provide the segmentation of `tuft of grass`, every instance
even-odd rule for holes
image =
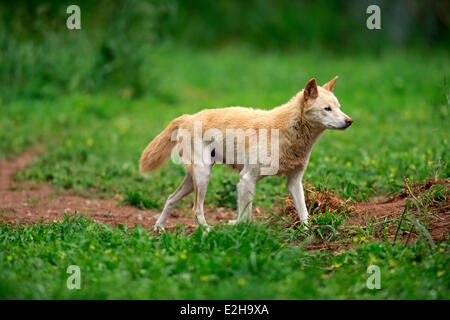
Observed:
[[[344,217],[337,211],[330,211],[328,207],[326,207],[325,212],[321,213],[317,213],[311,216],[311,224],[314,225],[313,232],[314,234],[319,236],[321,240],[330,241],[338,236],[340,232],[339,229],[340,226],[344,220]]]

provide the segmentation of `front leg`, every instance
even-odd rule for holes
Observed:
[[[308,225],[308,212],[305,201],[304,196],[304,192],[302,183],[302,179],[304,170],[297,170],[287,174],[287,187],[293,199],[295,207],[298,213],[300,221]]]

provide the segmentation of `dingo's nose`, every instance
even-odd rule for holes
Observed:
[[[346,127],[348,128],[353,122],[354,121],[350,118],[345,118]]]

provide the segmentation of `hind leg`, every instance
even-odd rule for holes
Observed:
[[[176,191],[169,196],[166,202],[163,210],[155,225],[156,228],[164,229],[165,221],[166,223],[167,218],[178,202],[184,197],[190,194],[194,190],[193,177],[188,171],[181,185],[177,189]]]

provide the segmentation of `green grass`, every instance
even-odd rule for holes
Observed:
[[[406,176],[413,183],[438,174],[442,178],[449,178],[449,110],[448,95],[449,55],[445,52],[387,51],[380,55],[337,56],[317,53],[262,53],[247,48],[233,47],[217,51],[198,51],[163,44],[148,51],[139,71],[143,83],[150,83],[148,93],[135,98],[127,87],[117,86],[115,91],[61,92],[49,82],[47,89],[54,94],[41,96],[19,95],[0,98],[0,158],[11,158],[38,144],[45,145],[45,151],[30,167],[16,175],[19,180],[34,179],[80,194],[101,197],[123,196],[123,202],[143,208],[161,209],[168,195],[179,186],[184,176],[184,167],[170,163],[144,177],[138,173],[138,160],[147,143],[175,117],[207,108],[241,105],[268,109],[285,102],[315,76],[321,84],[339,74],[335,91],[343,110],[356,121],[348,131],[327,131],[313,150],[306,176],[319,190],[325,187],[335,191],[340,197],[363,200],[399,191]],[[264,298],[449,299],[448,242],[432,246],[423,232],[415,244],[409,247],[375,239],[373,223],[349,235],[356,238],[357,249],[334,254],[330,252],[306,251],[301,246],[308,241],[345,241],[342,215],[326,211],[313,218],[314,230],[304,233],[298,230],[283,230],[278,226],[258,223],[234,227],[217,225],[208,235],[199,230],[187,236],[182,229],[160,236],[151,235],[141,227],[116,229],[79,218],[49,225],[0,226],[0,298],[235,298]],[[236,207],[235,187],[239,176],[223,167],[215,166],[205,202],[212,207]],[[271,212],[287,192],[284,179],[273,177],[262,180],[257,187],[254,203]],[[83,289],[71,291],[66,288],[67,267],[73,263],[81,267]],[[371,264],[379,265],[382,273],[382,289],[373,291],[366,288],[367,268]],[[402,231],[411,229],[420,217],[428,217],[423,202],[416,213],[408,213],[403,221],[393,221]],[[438,188],[430,191],[428,202],[441,200],[443,192]],[[190,209],[194,200],[191,195],[178,205]]]
[[[296,242],[290,241],[288,232],[277,227],[254,223],[247,225],[214,227],[208,234],[201,229],[188,236],[179,228],[175,231],[158,237],[152,236],[140,226],[133,229],[112,227],[95,223],[77,215],[62,222],[11,227],[0,225],[0,298],[49,299],[79,298],[86,299],[262,299],[450,299],[448,288],[450,280],[448,272],[449,258],[448,245],[444,244],[430,248],[426,242],[420,240],[410,247],[382,242],[363,242],[354,250],[342,251],[338,254],[316,251],[306,251]],[[69,290],[66,286],[67,278],[71,275],[66,272],[69,265],[79,265],[81,273],[81,290]],[[369,275],[365,272],[370,264],[380,266],[381,290],[369,290],[366,285]]]

